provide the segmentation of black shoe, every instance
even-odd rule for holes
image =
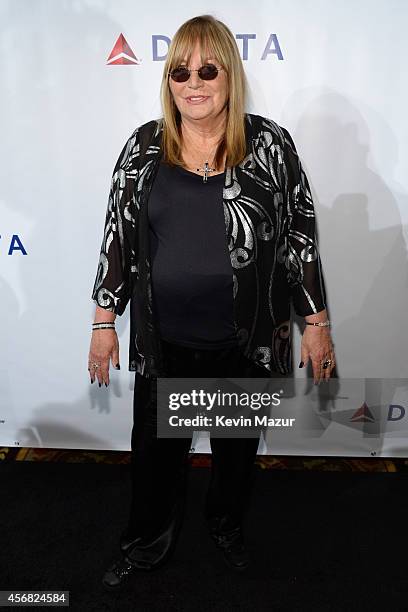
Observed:
[[[129,562],[125,557],[123,557],[111,565],[105,573],[102,580],[102,584],[109,590],[113,590],[118,589],[124,585],[132,576],[137,574],[141,570],[151,570],[150,565],[146,564],[145,568],[142,564],[135,565]]]
[[[136,544],[139,539],[139,541],[141,540],[140,536],[131,536],[127,530],[125,530],[120,536],[120,541],[119,541],[121,552],[125,555],[129,549],[130,549]]]
[[[239,571],[244,570],[250,565],[250,560],[244,545],[241,527],[236,527],[238,528],[225,533],[221,533],[214,531],[211,532],[211,536],[216,545],[223,553],[224,560],[230,568]]]

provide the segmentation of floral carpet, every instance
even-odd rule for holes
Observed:
[[[308,456],[258,455],[255,464],[262,469],[308,470],[337,471],[386,472],[408,471],[408,458],[365,458]],[[31,448],[0,447],[0,461],[43,461],[77,463],[92,463],[125,464],[130,463],[130,451],[95,451],[72,449]],[[192,467],[211,467],[211,454],[199,453],[193,453],[189,456]]]

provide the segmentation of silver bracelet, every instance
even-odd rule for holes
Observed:
[[[329,327],[331,324],[332,323],[328,320],[327,320],[323,322],[309,322],[305,321],[305,324],[308,325],[323,327]]]
[[[99,323],[94,323],[92,324],[92,328],[93,330],[104,329],[115,329],[115,323],[113,322],[101,322]]]

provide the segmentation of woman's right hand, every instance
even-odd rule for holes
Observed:
[[[91,384],[97,377],[100,387],[104,382],[107,387],[109,384],[109,362],[112,361],[112,366],[116,369],[120,369],[119,352],[119,342],[115,329],[97,329],[92,332],[88,361],[88,370],[90,374]]]

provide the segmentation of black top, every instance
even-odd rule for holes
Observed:
[[[207,182],[203,183],[203,177],[190,171],[161,162],[153,184],[148,203],[149,237],[153,302],[161,337],[170,342],[198,348],[217,348],[238,343],[233,319],[233,272],[228,251],[222,199],[225,173],[207,177]]]

